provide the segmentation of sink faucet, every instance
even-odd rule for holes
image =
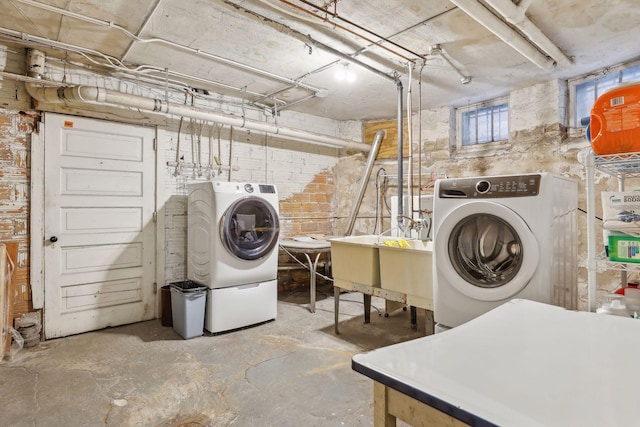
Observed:
[[[400,227],[400,229],[404,232],[406,232],[406,230],[415,230],[419,233],[423,226],[423,225],[422,221],[417,221],[410,217],[402,215],[398,216],[398,223]],[[409,223],[407,227],[403,227],[405,218]]]

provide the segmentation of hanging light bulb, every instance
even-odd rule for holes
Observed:
[[[340,65],[342,66],[337,67],[335,75],[336,80],[340,82],[345,82],[352,83],[356,80],[355,73],[349,68],[349,64],[345,62]]]
[[[346,76],[346,80],[348,83],[352,83],[355,82],[356,78],[355,73],[349,67],[349,63],[345,64]]]
[[[336,69],[335,74],[335,78],[338,82],[342,82],[346,80],[346,70],[344,66],[338,66]]]

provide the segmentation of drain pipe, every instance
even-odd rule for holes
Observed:
[[[349,236],[352,234],[357,214],[359,210],[373,166],[383,139],[386,133],[383,129],[376,132],[367,161],[364,174],[361,181],[356,201],[349,218],[347,227],[345,232],[345,236]]]
[[[26,87],[29,94],[39,102],[58,104],[64,103],[135,108],[150,113],[160,113],[168,116],[187,117],[266,133],[309,143],[315,143],[365,152],[371,149],[369,145],[348,140],[280,126],[256,121],[241,117],[226,114],[207,111],[191,106],[167,102],[158,98],[153,99],[96,87],[80,86],[61,88],[43,87],[27,82]]]
[[[408,63],[408,77],[407,100],[407,104],[406,108],[407,114],[408,142],[407,140],[408,148],[408,169],[407,173],[408,179],[407,178],[408,198],[408,211],[404,215],[413,219],[414,206],[413,205],[413,197],[414,193],[413,186],[413,151],[412,106],[412,81],[413,63]]]
[[[29,94],[39,102],[55,104],[72,104],[121,107],[140,109],[148,113],[159,113],[166,116],[187,117],[266,133],[308,143],[314,143],[352,150],[369,152],[372,146],[366,144],[306,131],[283,127],[276,124],[270,124],[232,115],[204,110],[197,107],[169,102],[158,98],[149,98],[102,88],[79,85],[70,87],[47,87],[39,86],[33,83],[26,83],[26,88]],[[42,78],[45,64],[45,55],[41,52],[31,48],[28,52],[28,64],[29,76],[38,78]]]

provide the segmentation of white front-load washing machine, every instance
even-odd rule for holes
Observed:
[[[214,181],[188,185],[188,210],[187,275],[189,279],[208,287],[205,327],[210,332],[221,332],[246,326],[277,318],[277,279],[279,224],[277,191],[274,185],[262,184]]]
[[[577,280],[577,182],[551,173],[534,173],[520,175],[443,179],[436,182],[434,194],[434,228],[435,232],[433,257],[434,277],[434,318],[440,330],[458,326],[516,297],[575,309]]]

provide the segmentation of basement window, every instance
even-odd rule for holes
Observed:
[[[623,83],[635,81],[640,81],[640,64],[636,64],[632,66],[625,66],[607,69],[598,73],[596,77],[591,73],[589,77],[583,77],[570,82],[571,93],[573,96],[573,101],[571,104],[573,108],[573,121],[574,127],[586,127],[586,123],[582,124],[581,120],[590,116],[591,109],[596,99],[609,90]]]
[[[508,140],[508,103],[505,98],[501,98],[457,109],[458,133],[458,147],[464,147],[475,146],[477,145]]]

